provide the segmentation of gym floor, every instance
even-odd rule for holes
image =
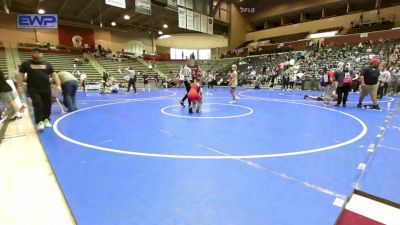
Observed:
[[[240,89],[238,104],[231,106],[228,88],[213,89],[212,96],[205,96],[201,114],[188,114],[187,109],[179,106],[179,100],[184,94],[183,89],[141,91],[136,95],[124,93],[101,95],[97,92],[79,92],[78,101],[79,111],[63,115],[57,105],[53,105],[53,129],[46,130],[39,135],[45,151],[76,222],[81,225],[105,224],[188,225],[194,224],[211,225],[227,224],[231,225],[302,224],[312,225],[334,224],[341,211],[346,199],[356,188],[400,204],[400,165],[400,146],[399,137],[400,127],[399,98],[385,97],[380,104],[382,111],[355,109],[358,94],[350,94],[347,108],[324,107],[322,102],[302,99],[305,94],[318,96],[320,92]]]

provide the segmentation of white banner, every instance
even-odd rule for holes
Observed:
[[[187,19],[186,26],[188,30],[192,30],[194,29],[193,26],[193,11],[187,10],[186,11],[186,17]]]
[[[201,15],[201,31],[202,33],[206,33],[208,32],[207,27],[208,20],[208,16],[204,15]]]
[[[201,31],[200,24],[200,14],[195,12],[193,12],[193,27],[195,31],[199,31],[199,32]]]
[[[186,9],[179,7],[178,8],[178,27],[180,28],[184,28],[185,30],[187,25],[186,22]]]
[[[193,0],[186,0],[186,8],[191,9],[193,9]]]
[[[118,7],[126,9],[124,8],[126,8],[126,4],[125,0],[105,0],[105,4]]]
[[[178,7],[177,6],[177,0],[168,0],[167,2],[168,6]]]
[[[208,17],[207,29],[207,33],[209,34],[213,34],[213,19],[212,17]]]
[[[178,6],[182,6],[185,7],[185,0],[177,0],[177,4]]]

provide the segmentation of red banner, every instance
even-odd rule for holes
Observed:
[[[90,29],[80,28],[67,26],[59,25],[58,31],[59,35],[59,44],[62,45],[73,47],[84,48],[85,46],[91,49],[94,49],[95,45],[94,31]]]

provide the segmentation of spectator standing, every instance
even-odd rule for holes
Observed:
[[[229,83],[231,88],[230,91],[232,98],[231,104],[236,104],[237,96],[236,91],[238,84],[238,80],[237,65],[233,64],[231,68],[232,68],[232,72],[229,79]]]
[[[38,48],[32,48],[32,59],[26,61],[21,64],[20,69],[20,73],[18,77],[17,82],[18,91],[21,93],[23,92],[23,84],[24,74],[27,73],[27,89],[29,96],[32,100],[34,110],[35,120],[38,130],[42,131],[46,128],[52,127],[50,122],[51,110],[51,95],[50,76],[52,76],[56,85],[57,90],[61,91],[60,82],[58,76],[54,72],[54,70],[51,64],[41,59],[43,56],[41,50]]]
[[[378,79],[379,83],[378,92],[378,99],[381,100],[387,93],[387,91],[389,84],[391,76],[390,72],[389,72],[386,64],[385,63],[381,63],[380,68],[381,70],[380,75]]]
[[[212,92],[210,92],[210,89],[213,90],[214,81],[215,79],[214,75],[210,72],[212,71],[208,71],[207,80],[207,91],[206,95],[212,95]]]
[[[291,73],[293,74],[290,74],[289,83],[289,88],[293,90],[294,90],[294,85],[296,82],[297,78],[295,73]]]
[[[398,65],[392,70],[391,75],[391,81],[389,87],[390,85],[390,93],[395,96],[397,95],[399,87],[400,87],[400,65]]]
[[[288,90],[289,86],[290,78],[288,74],[286,73],[284,73],[282,82],[283,83],[282,88],[284,90]]]
[[[142,75],[144,86],[144,90],[147,89],[149,90],[147,91],[150,91],[149,80],[149,74],[148,76],[146,72],[143,72]]]
[[[80,75],[80,82],[83,88],[83,91],[86,91],[86,82],[87,76],[83,70],[82,73]]]

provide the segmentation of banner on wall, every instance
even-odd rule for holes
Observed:
[[[138,13],[144,14],[151,15],[151,0],[135,0],[135,12]]]
[[[191,9],[193,9],[193,0],[186,0],[185,3],[186,8]]]
[[[58,15],[56,14],[18,14],[17,17],[17,28],[20,29],[57,29],[58,27]]]
[[[95,44],[94,31],[90,29],[81,28],[66,26],[60,25],[58,29],[59,39],[59,44],[62,45],[73,47],[81,48],[85,46],[85,44],[89,46],[89,48],[94,48]]]
[[[186,9],[179,7],[178,8],[178,24],[179,28],[184,28],[185,30],[187,26],[186,21]]]
[[[206,33],[208,32],[207,28],[208,30],[207,26],[208,20],[208,16],[204,15],[201,15],[201,23],[200,21],[201,25],[200,23],[201,27],[201,31],[202,33]]]
[[[199,31],[200,32],[201,30],[200,25],[201,27],[200,22],[200,15],[199,13],[193,12],[193,27],[195,31]]]
[[[187,20],[186,22],[186,26],[188,30],[194,30],[193,23],[193,11],[187,10],[186,11],[186,16]]]
[[[105,4],[121,8],[125,8],[124,9],[126,8],[126,3],[125,1],[127,0],[105,0]]]
[[[168,0],[167,2],[168,6],[171,6],[176,7],[177,5],[177,0]]]
[[[209,34],[213,34],[213,19],[212,17],[208,17],[207,28],[207,33]]]

